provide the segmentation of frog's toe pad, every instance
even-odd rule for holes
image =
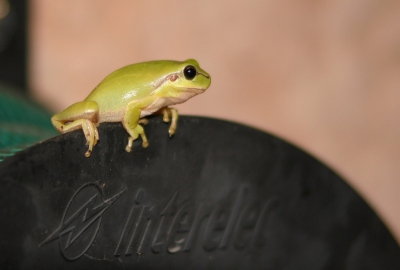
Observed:
[[[89,150],[85,153],[85,157],[90,157],[90,156],[92,152],[93,151]]]
[[[149,122],[147,118],[143,118],[139,120],[138,123],[141,124],[147,125],[148,123]]]
[[[170,129],[168,130],[169,136],[170,137],[172,137],[175,133],[175,129]]]

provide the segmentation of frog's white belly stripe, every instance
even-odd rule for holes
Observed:
[[[172,105],[181,103],[187,100],[189,98],[186,96],[181,96],[184,98],[176,98],[164,97],[155,99],[154,102],[147,106],[141,109],[141,111],[140,118],[150,115],[155,112],[161,109],[162,108]],[[101,112],[100,111],[99,118],[99,122],[120,122],[123,120],[125,113],[125,109],[121,110],[115,111]]]

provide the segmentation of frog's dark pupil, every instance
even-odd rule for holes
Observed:
[[[184,75],[186,79],[190,80],[194,79],[195,75],[196,77],[197,72],[195,68],[196,67],[194,67],[190,65],[188,66],[186,66],[184,70]]]

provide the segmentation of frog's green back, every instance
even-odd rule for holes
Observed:
[[[85,100],[90,101],[96,101],[101,109],[108,108],[125,108],[128,102],[136,99],[138,100],[149,96],[154,89],[154,84],[166,75],[179,70],[183,62],[167,60],[160,60],[133,64],[121,68],[113,72],[103,79],[100,83],[89,95]]]

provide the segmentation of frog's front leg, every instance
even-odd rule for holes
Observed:
[[[140,122],[145,124],[147,123],[147,119],[140,119],[141,109],[141,104],[137,102],[131,102],[127,107],[125,113],[124,118],[122,121],[122,123],[124,127],[129,134],[130,136],[128,139],[128,143],[126,147],[126,152],[130,152],[132,147],[133,141],[137,139],[139,135],[141,136],[142,140],[142,145],[145,149],[148,145],[148,141],[143,128],[139,123]]]
[[[59,113],[54,115],[51,119],[52,124],[58,132],[62,134],[66,133],[82,128],[86,139],[86,144],[88,145],[88,149],[85,154],[86,158],[90,156],[94,146],[97,142],[99,140],[99,136],[97,128],[98,122],[99,111],[98,104],[93,101],[83,101],[74,104],[69,107],[63,111]]]
[[[168,133],[169,131],[169,137],[171,137],[175,132],[177,128],[178,115],[178,111],[174,108],[165,107],[161,109],[161,113],[163,114],[163,121],[165,122],[169,122],[170,120],[170,115],[172,119],[170,127]]]

